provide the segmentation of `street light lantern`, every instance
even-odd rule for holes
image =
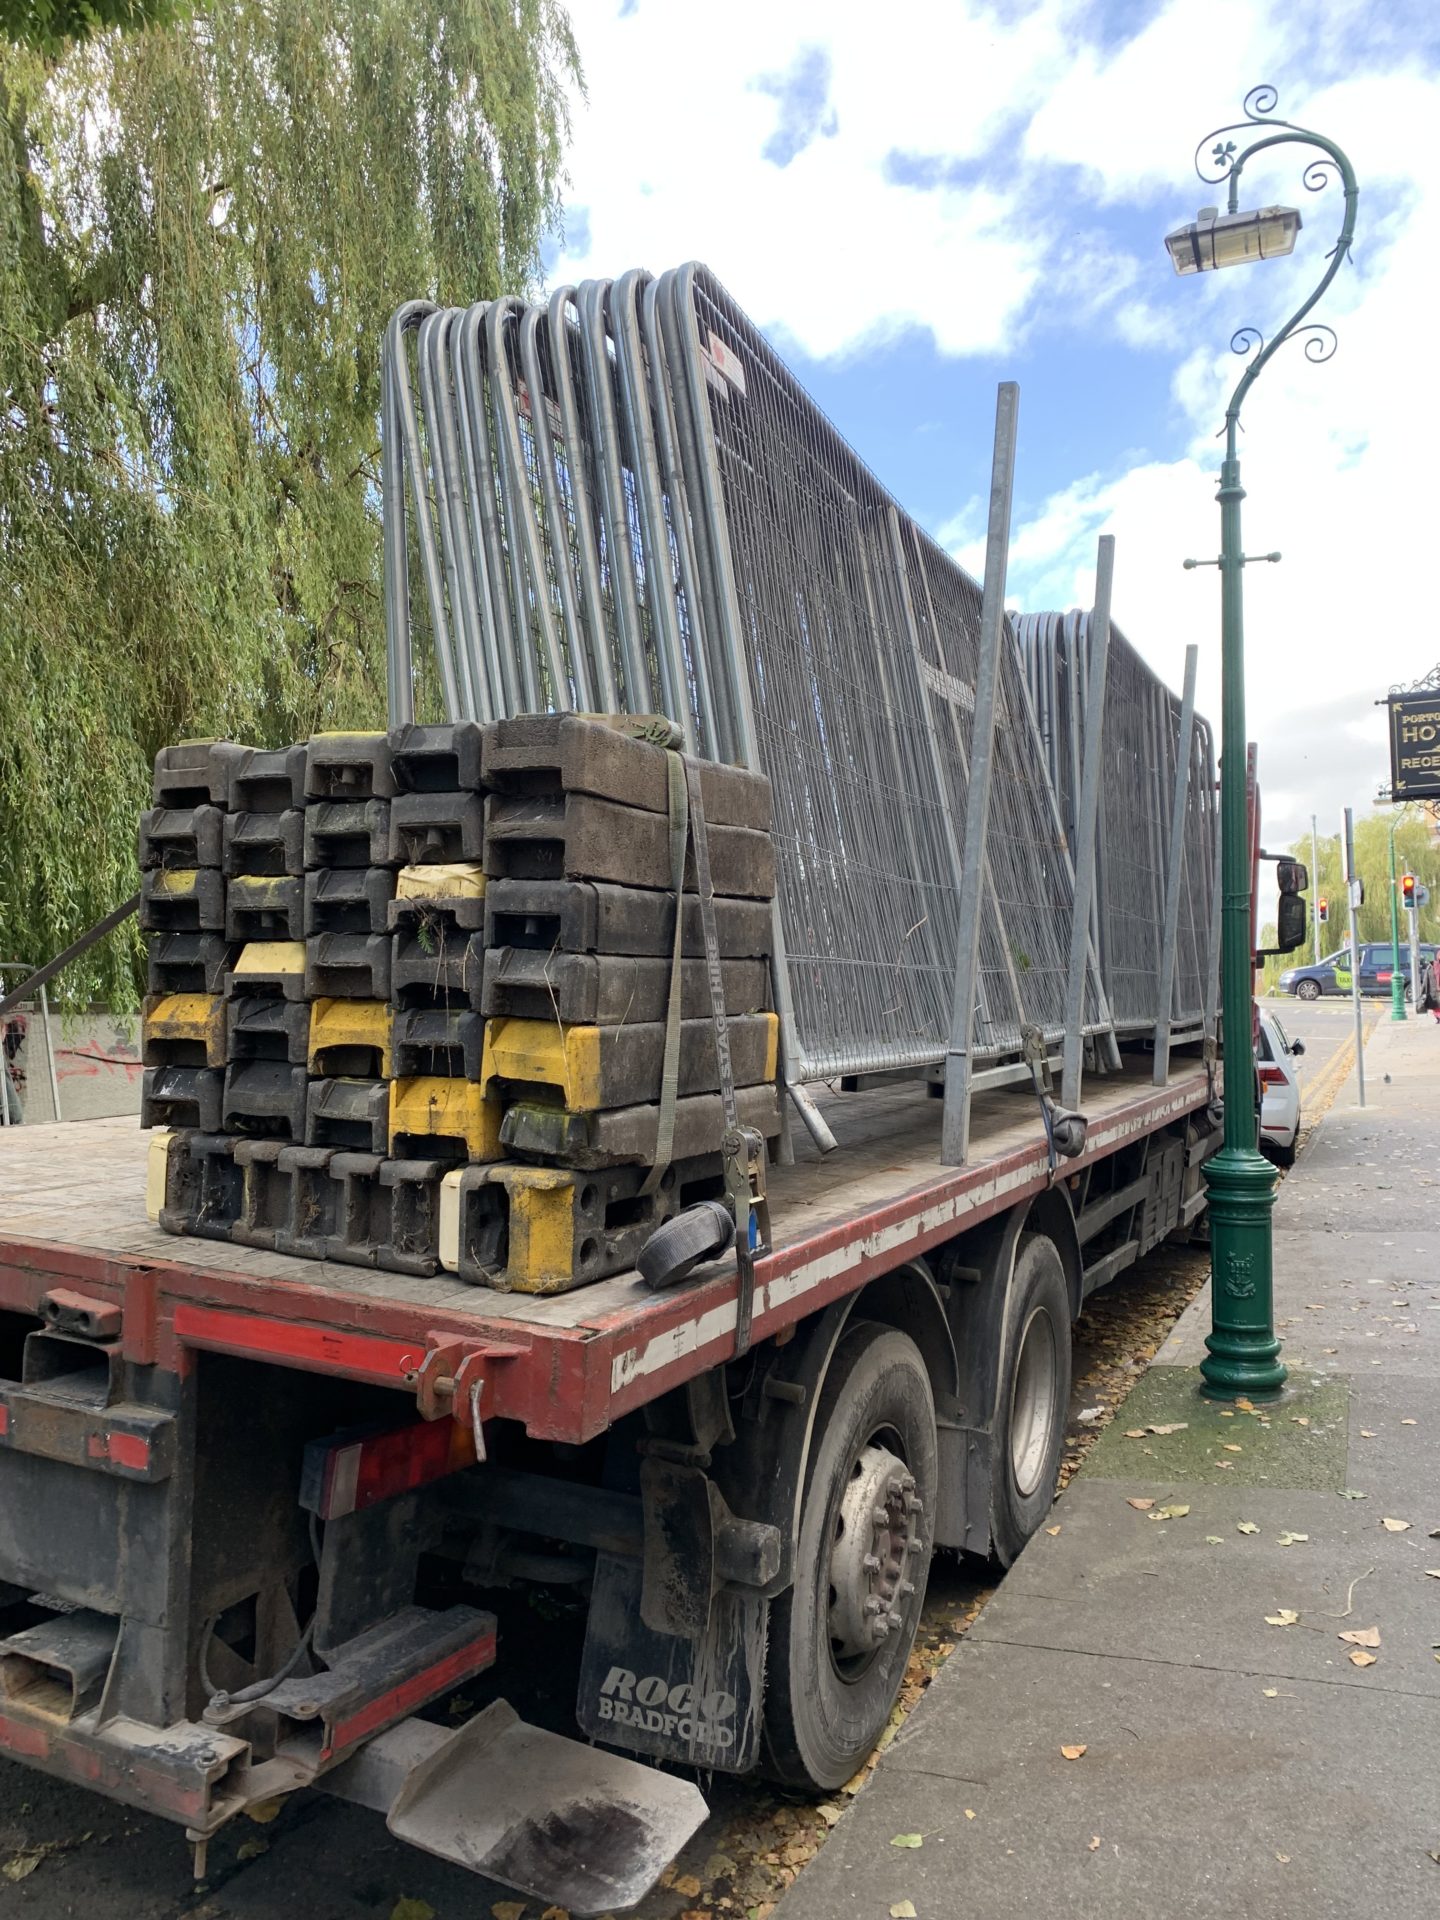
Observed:
[[[1253,212],[1222,212],[1216,207],[1202,208],[1194,221],[1167,234],[1165,243],[1177,273],[1185,275],[1291,254],[1302,224],[1298,209],[1272,205]]]

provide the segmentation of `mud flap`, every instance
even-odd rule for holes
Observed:
[[[739,1773],[754,1765],[759,1751],[769,1602],[754,1591],[724,1588],[714,1596],[705,1632],[692,1640],[652,1630],[642,1620],[643,1562],[602,1552],[598,1555],[580,1681],[577,1718],[584,1732],[597,1740],[674,1763]]]

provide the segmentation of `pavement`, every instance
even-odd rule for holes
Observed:
[[[1199,1398],[1197,1369],[1209,1320],[1208,1287],[1182,1319],[1038,1535],[1010,1571],[812,1863],[780,1903],[774,1920],[910,1915],[920,1920],[987,1920],[1062,1912],[1075,1920],[1200,1920],[1262,1910],[1270,1920],[1348,1920],[1371,1911],[1398,1920],[1440,1913],[1440,1224],[1440,1027],[1414,1020],[1376,1025],[1366,1045],[1367,1107],[1358,1107],[1353,1073],[1280,1188],[1274,1215],[1276,1308],[1291,1378],[1280,1400],[1224,1409]]]

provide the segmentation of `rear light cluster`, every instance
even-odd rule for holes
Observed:
[[[1262,1085],[1268,1087],[1281,1086],[1285,1085],[1285,1074],[1279,1066],[1271,1064],[1259,1064],[1258,1069],[1259,1079]]]

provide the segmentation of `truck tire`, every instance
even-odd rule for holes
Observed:
[[[996,1410],[991,1500],[992,1552],[1002,1565],[1009,1566],[1047,1517],[1053,1502],[1066,1424],[1072,1372],[1070,1299],[1063,1264],[1054,1242],[1042,1234],[1021,1235],[1006,1314],[1003,1372]]]
[[[902,1682],[922,1607],[930,1554],[937,1483],[937,1446],[934,1404],[925,1362],[908,1334],[865,1321],[847,1329],[836,1348],[819,1396],[802,1500],[794,1582],[772,1607],[766,1692],[763,1766],[772,1779],[808,1791],[831,1791],[852,1777],[883,1731]]]

